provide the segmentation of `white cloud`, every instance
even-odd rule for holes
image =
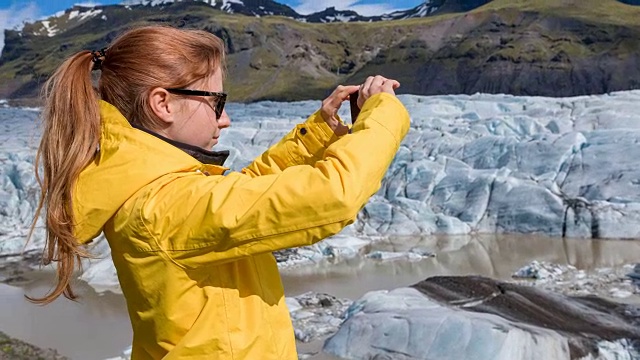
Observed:
[[[389,4],[367,4],[357,5],[358,0],[301,0],[299,5],[293,8],[297,12],[304,15],[322,11],[329,7],[334,7],[338,10],[351,10],[356,12],[361,15],[370,16],[380,15],[392,12],[398,10],[404,10],[395,7]]]
[[[37,20],[40,16],[40,11],[35,1],[27,4],[15,4],[6,9],[0,9],[0,55],[4,46],[4,29],[21,29],[25,21],[31,22]]]

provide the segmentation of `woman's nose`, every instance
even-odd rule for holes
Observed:
[[[230,118],[227,113],[224,109],[220,117],[217,122],[218,122],[218,127],[221,128],[226,128],[230,126],[231,125],[230,120]]]

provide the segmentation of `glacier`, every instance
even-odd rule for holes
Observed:
[[[412,117],[411,129],[384,179],[380,190],[361,211],[355,223],[345,229],[341,236],[371,239],[379,236],[448,234],[452,235],[490,233],[529,233],[556,236],[595,238],[635,238],[640,236],[640,169],[636,147],[640,139],[640,90],[607,94],[566,98],[521,97],[488,94],[435,96],[399,95]],[[43,246],[42,225],[37,226],[33,240],[25,247],[25,239],[36,208],[39,189],[35,179],[33,162],[40,135],[39,110],[6,107],[0,107],[0,254],[6,256],[17,255],[23,251],[35,251]],[[231,150],[227,166],[239,170],[321,106],[319,101],[280,103],[266,101],[252,104],[231,103],[228,108],[233,125],[223,133],[218,148]],[[348,122],[348,105],[338,113]]]

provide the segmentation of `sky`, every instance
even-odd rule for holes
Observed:
[[[4,29],[20,28],[24,22],[31,22],[54,14],[69,8],[76,4],[91,6],[96,5],[104,5],[121,3],[121,0],[48,0],[41,1],[25,0],[0,0],[0,53],[4,45]],[[288,5],[301,14],[308,14],[319,11],[332,6],[339,10],[353,10],[362,15],[378,15],[396,10],[403,10],[413,8],[426,0],[274,0],[277,2]]]

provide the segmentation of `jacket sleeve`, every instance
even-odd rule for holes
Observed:
[[[157,187],[146,196],[140,209],[142,221],[156,251],[162,251],[175,263],[184,268],[193,269],[204,265],[286,248],[309,245],[338,232],[353,221],[359,211],[379,188],[385,173],[409,128],[409,113],[395,96],[383,93],[371,97],[365,104],[351,134],[340,138],[319,154],[308,155],[322,158],[311,165],[290,166],[277,173],[254,177],[237,172],[224,176],[187,175],[177,177]]]
[[[278,142],[253,161],[249,166],[242,170],[243,173],[253,177],[262,175],[279,173],[290,166],[307,164],[310,165],[321,159],[325,149],[339,138],[326,123],[318,110],[303,123],[298,125]]]

